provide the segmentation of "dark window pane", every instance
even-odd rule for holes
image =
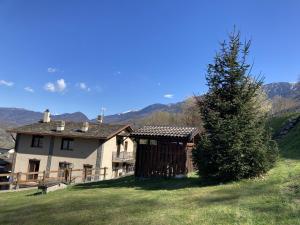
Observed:
[[[43,136],[33,136],[32,138],[32,142],[31,146],[33,147],[37,147],[39,148],[43,147]]]
[[[69,141],[65,140],[63,142],[63,149],[68,149],[68,142]]]
[[[65,138],[63,139],[62,140],[61,149],[64,150],[72,150],[73,148],[73,139]]]
[[[39,147],[43,147],[43,137],[40,136],[38,139],[38,145]]]
[[[126,141],[125,143],[124,150],[127,151],[128,147],[128,142]]]
[[[73,149],[73,140],[69,140],[69,146],[68,147],[70,150]]]

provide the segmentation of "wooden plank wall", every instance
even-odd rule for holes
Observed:
[[[186,147],[186,152],[187,158],[186,163],[186,167],[188,171],[189,172],[193,172],[194,170],[193,162],[192,157],[192,151],[194,147],[194,144],[192,143],[188,143]]]
[[[181,144],[172,142],[164,142],[158,141],[157,145],[148,145],[150,144],[145,145],[137,144],[137,149],[135,171],[135,176],[140,177],[173,177],[177,175],[184,174],[188,173],[186,165],[187,160],[186,147],[185,143]]]

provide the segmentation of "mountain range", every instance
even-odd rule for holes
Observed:
[[[44,114],[40,112],[36,112],[24,109],[16,108],[8,108],[0,107],[0,147],[7,148],[11,148],[14,144],[12,136],[6,132],[6,129],[13,127],[29,124],[34,123],[42,119],[43,115]],[[78,122],[84,121],[88,121],[89,119],[83,113],[79,112],[74,112],[76,113],[67,113],[59,115],[53,115],[52,118],[56,120],[66,120]]]
[[[13,142],[11,138],[5,131],[6,128],[17,126],[33,123],[38,121],[42,119],[43,113],[41,112],[36,112],[24,109],[16,108],[8,108],[0,107],[0,146],[9,145]],[[140,110],[133,111],[105,116],[103,121],[106,123],[129,123],[139,119],[141,119],[151,115],[152,113],[160,111],[172,113],[181,113],[184,101],[176,103],[170,104],[160,104],[158,103],[150,105]],[[300,99],[300,87],[299,83],[278,82],[264,85],[264,89],[270,99],[274,98],[276,96],[280,96],[285,98],[294,99]],[[77,112],[73,113],[67,113],[59,115],[53,115],[52,118],[56,120],[66,120],[78,122],[85,121],[95,121],[96,119],[89,120],[87,116],[81,112]]]
[[[299,98],[300,94],[300,82],[295,83],[283,82],[278,82],[276,83],[272,83],[264,85],[264,90],[270,99],[274,98],[276,96],[280,96],[286,98],[292,99]]]
[[[146,107],[140,110],[106,116],[104,120],[108,123],[112,123],[129,122],[146,117],[157,111],[161,111],[173,113],[179,113],[182,111],[182,107],[184,103],[184,101],[176,103],[165,105],[167,104],[153,104]],[[270,100],[276,96],[292,99],[299,98],[300,94],[300,87],[299,83],[280,82],[272,83],[264,85],[264,90]]]

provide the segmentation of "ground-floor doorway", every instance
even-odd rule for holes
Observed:
[[[88,164],[85,164],[83,167],[84,171],[82,172],[84,173],[83,176],[83,181],[91,181],[92,179],[92,170],[93,166]]]
[[[37,173],[39,172],[40,162],[39,160],[31,159],[30,161],[29,159],[28,173]],[[27,176],[27,180],[37,180],[38,178],[38,174],[28,174]]]
[[[65,182],[69,181],[70,174],[70,170],[72,167],[72,163],[66,162],[60,162],[59,165],[58,176],[59,178],[64,180]]]

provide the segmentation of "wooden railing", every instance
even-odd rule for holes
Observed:
[[[107,173],[107,167],[97,169],[93,168],[75,169],[68,169],[48,171],[21,173],[23,172],[15,173],[8,173],[0,174],[0,181],[0,186],[7,185],[13,185],[15,189],[18,189],[21,185],[26,186],[26,185],[31,186],[36,186],[44,183],[51,182],[63,182],[68,184],[73,183],[79,183],[84,182],[95,181],[100,180],[101,176],[105,181]],[[4,181],[2,181],[4,176]]]
[[[129,161],[134,160],[134,157],[133,152],[127,152],[123,151],[121,152],[113,152],[112,155],[113,161]]]

